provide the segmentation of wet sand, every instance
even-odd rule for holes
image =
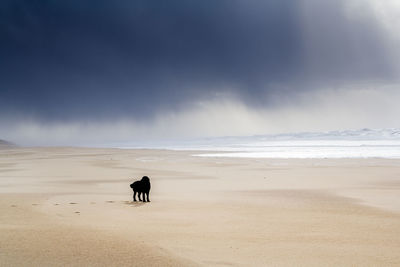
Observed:
[[[193,157],[191,151],[130,150],[82,148],[14,148],[0,150],[0,265],[13,266],[35,265],[46,266],[111,266],[339,266],[400,266],[400,160],[378,159],[322,159],[314,160],[209,158]],[[150,176],[152,184],[150,203],[132,202],[132,193],[129,184],[144,175]]]

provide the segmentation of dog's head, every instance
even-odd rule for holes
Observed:
[[[150,181],[149,177],[145,176],[143,176],[141,180],[142,182],[149,183]]]

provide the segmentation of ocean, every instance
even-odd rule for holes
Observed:
[[[324,132],[312,132],[292,133],[273,135],[239,136],[205,138],[192,140],[163,142],[144,144],[124,144],[113,147],[124,148],[140,148],[196,151],[193,155],[201,157],[228,157],[251,158],[298,158],[302,159],[315,158],[400,158],[400,129],[391,128],[393,129],[368,129]]]

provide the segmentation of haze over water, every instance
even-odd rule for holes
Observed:
[[[245,136],[237,137],[222,137],[192,140],[184,142],[183,141],[151,143],[144,145],[127,144],[113,145],[120,148],[155,148],[177,150],[187,150],[208,151],[205,153],[199,153],[194,155],[205,157],[232,157],[255,158],[400,158],[400,129],[363,129],[361,130],[299,133],[274,135]]]

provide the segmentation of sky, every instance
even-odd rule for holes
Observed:
[[[0,4],[0,138],[27,145],[77,145],[193,138],[216,136],[250,135],[306,131],[321,131],[364,128],[387,128],[400,127],[400,78],[400,32],[396,26],[400,24],[400,3],[396,0],[171,0],[120,0],[116,1],[96,0],[2,0]]]

